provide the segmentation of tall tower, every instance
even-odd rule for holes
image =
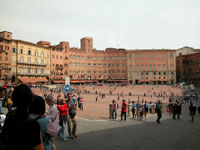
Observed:
[[[93,48],[93,38],[87,37],[85,37],[81,39],[81,49],[87,52],[87,54],[90,54],[92,52]]]

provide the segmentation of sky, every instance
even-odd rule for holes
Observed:
[[[177,49],[186,46],[196,48],[200,48],[200,0],[0,0],[0,31],[9,31],[13,33],[13,38],[35,43],[42,40],[51,42],[52,46],[62,41],[67,41],[70,43],[70,47],[80,47],[80,39],[84,37],[93,37],[93,47],[99,50],[103,50],[109,47],[131,49],[163,49]]]

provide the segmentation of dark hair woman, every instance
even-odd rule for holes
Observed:
[[[32,92],[30,88],[26,85],[22,84],[18,86],[17,86],[13,92],[12,95],[13,106],[16,107],[16,110],[8,115],[7,116],[5,123],[2,130],[2,137],[1,142],[2,142],[4,147],[5,147],[9,150],[19,150],[17,149],[24,150],[44,150],[41,133],[40,131],[40,127],[37,121],[35,120],[29,119],[28,112],[28,110],[31,104],[32,100]]]

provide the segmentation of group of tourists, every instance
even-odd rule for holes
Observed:
[[[10,95],[13,103],[12,108],[6,115],[6,118],[3,126],[0,125],[0,149],[3,150],[27,150],[31,149],[38,150],[56,150],[55,141],[55,137],[59,136],[61,140],[65,141],[67,140],[67,136],[65,132],[67,125],[69,139],[77,138],[76,129],[77,125],[76,118],[75,120],[77,106],[79,100],[79,105],[81,110],[84,108],[80,105],[82,102],[82,98],[78,98],[70,93],[68,93],[66,98],[59,98],[60,100],[59,104],[56,105],[55,100],[52,95],[39,96],[32,93],[31,89],[25,84],[19,84]],[[4,91],[0,90],[0,98],[2,99]],[[46,113],[46,103],[49,106]]]
[[[149,105],[149,103],[148,105],[146,100],[144,104],[140,103],[139,102],[138,100],[136,104],[135,101],[132,101],[131,110],[132,114],[132,118],[142,121],[144,117],[145,120],[147,120],[147,115],[150,109],[151,109]],[[127,115],[127,108],[128,106],[125,99],[122,100],[121,111],[121,121],[126,121]],[[119,104],[114,100],[112,102],[112,119],[117,119],[117,109],[119,108]]]

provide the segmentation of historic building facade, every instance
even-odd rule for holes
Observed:
[[[12,34],[11,32],[3,31],[4,32],[0,32],[0,85],[3,84],[8,84],[11,79],[11,54],[12,56],[11,51],[12,48],[11,47]]]
[[[68,59],[68,55],[67,55],[69,51],[69,42],[61,42],[57,45],[51,45],[51,42],[41,41],[36,44],[46,47],[49,47],[51,51],[51,67],[50,76],[51,82],[56,83],[64,83],[65,77],[68,75],[67,70],[68,65],[67,61]]]
[[[200,53],[200,49],[195,49],[191,47],[186,46],[184,47],[183,47],[179,49],[176,50],[176,56],[187,55],[198,53]]]
[[[156,49],[148,50],[144,50],[140,49],[142,50],[132,50],[128,51],[127,58],[128,64],[127,62],[128,74],[128,80],[130,84],[172,84],[176,83],[176,51],[174,50],[167,50],[161,49],[163,50]]]
[[[176,59],[177,67],[176,69],[177,73],[177,82],[184,82],[188,83],[199,84],[200,82],[200,53],[196,53],[194,54],[182,56],[178,56]]]
[[[12,33],[8,32],[0,32],[0,82],[11,81],[13,82],[17,79],[23,82],[38,83],[64,83],[66,76],[70,77],[72,83],[117,83],[140,84],[172,84],[176,83],[176,55],[182,55],[186,53],[193,52],[197,53],[198,49],[193,49],[189,47],[183,47],[177,51],[168,49],[132,50],[109,48],[102,50],[97,50],[93,48],[93,38],[89,37],[85,37],[81,39],[79,48],[70,47],[69,42],[61,42],[57,45],[53,45],[49,42],[44,41],[40,41],[36,44],[25,41],[12,39]],[[184,66],[177,62],[177,69]],[[177,72],[177,77],[185,73],[182,69],[182,73]],[[179,79],[182,80],[181,76]]]
[[[118,83],[127,82],[127,63],[126,54],[127,52],[123,49],[108,48],[104,51],[93,49],[93,39],[88,37],[86,37],[81,39],[81,49],[74,48],[70,48],[69,54],[68,59],[69,57],[68,66],[68,74],[72,81],[72,82],[76,83],[86,81],[84,82],[105,83],[114,83],[112,82]]]
[[[50,75],[50,49],[36,44],[25,41],[19,40],[14,40],[13,38],[12,43],[12,64],[12,82],[19,80],[20,81],[26,83],[46,83],[49,81]]]

